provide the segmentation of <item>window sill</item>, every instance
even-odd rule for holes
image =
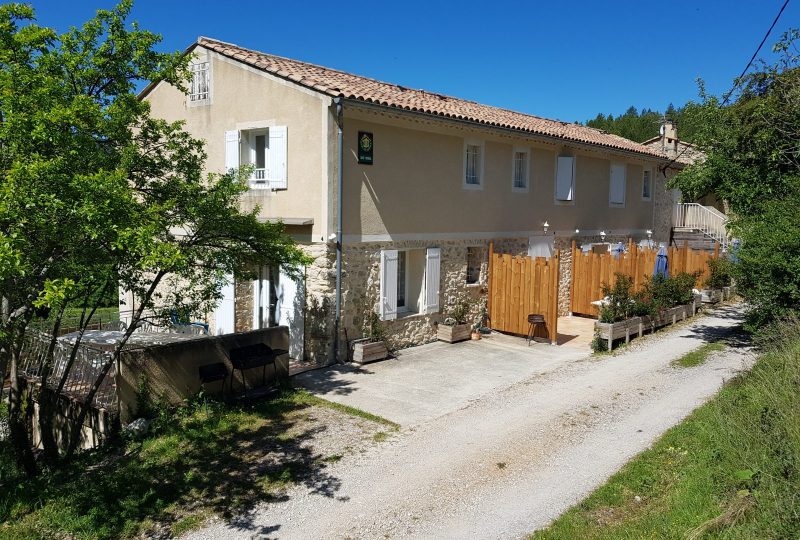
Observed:
[[[397,315],[396,320],[415,319],[413,318],[421,317],[429,315],[433,315],[433,313],[422,313],[414,311],[407,311],[403,312],[399,312]]]
[[[475,283],[465,283],[465,286],[468,288],[479,288],[483,286],[483,284],[479,282]]]
[[[481,184],[472,184],[462,183],[462,189],[467,190],[483,190],[483,185]]]

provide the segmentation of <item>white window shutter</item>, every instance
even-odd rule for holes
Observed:
[[[625,200],[626,182],[625,178],[626,166],[623,164],[611,164],[610,181],[609,202],[612,204],[624,204]]]
[[[574,157],[568,156],[559,156],[557,159],[556,200],[565,201],[572,201],[574,198],[574,180],[575,176]]]
[[[226,172],[232,169],[237,170],[240,166],[239,143],[239,131],[235,130],[225,132],[225,168]]]
[[[287,126],[275,126],[269,128],[269,137],[266,161],[266,175],[270,188],[275,189],[287,189]]]
[[[379,302],[380,315],[383,320],[392,320],[397,318],[397,291],[398,269],[398,250],[381,250],[381,257],[380,299]]]
[[[439,311],[440,281],[441,252],[440,248],[427,248],[426,254],[425,291],[425,311],[428,313],[434,313]]]

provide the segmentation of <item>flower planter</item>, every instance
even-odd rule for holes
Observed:
[[[353,346],[353,362],[361,364],[381,360],[388,357],[388,349],[383,341],[377,341],[373,342],[367,341],[362,342],[356,342]]]
[[[704,289],[701,291],[702,301],[704,303],[710,303],[715,304],[720,302],[725,299],[723,289]]]
[[[469,324],[463,324],[451,326],[440,324],[439,323],[437,331],[437,338],[442,341],[453,343],[470,339],[471,335],[471,328]]]
[[[668,309],[652,317],[646,316],[636,317],[613,323],[603,323],[598,320],[595,324],[595,329],[603,340],[607,340],[608,350],[612,350],[613,340],[624,338],[627,344],[632,337],[641,337],[646,329],[653,331],[657,328],[694,316],[701,301],[701,295],[695,295],[693,302]]]

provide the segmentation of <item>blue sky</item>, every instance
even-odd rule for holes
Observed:
[[[391,82],[566,121],[585,121],[599,112],[621,114],[631,105],[663,111],[671,101],[677,106],[697,96],[696,78],[703,77],[710,92],[724,94],[748,61],[784,0],[685,1],[681,0],[514,2],[370,2],[295,2],[199,0],[137,0],[131,19],[164,36],[163,50],[184,49],[201,34],[262,51],[303,60]],[[62,31],[91,17],[96,9],[112,7],[115,2],[103,0],[33,0],[39,23]],[[800,27],[800,0],[792,0],[761,53],[768,56],[772,45],[788,27]]]

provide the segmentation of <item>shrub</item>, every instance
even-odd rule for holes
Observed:
[[[694,286],[699,274],[680,273],[672,277],[669,277],[659,274],[653,276],[644,284],[643,295],[652,299],[652,304],[655,310],[664,310],[679,305],[688,303],[692,301]]]
[[[445,324],[452,320],[453,324],[450,325],[459,325],[467,323],[473,303],[469,299],[466,294],[461,294],[449,305],[445,313]]]
[[[595,331],[593,340],[591,341],[590,345],[593,352],[606,352],[608,349],[607,341],[601,337],[599,332]]]
[[[603,282],[601,287],[602,293],[608,300],[606,305],[602,306],[600,312],[601,318],[601,322],[613,322],[626,319],[630,317],[632,308],[634,303],[632,290],[633,286],[633,279],[629,276],[620,273],[616,273],[613,287]]]
[[[732,263],[729,259],[722,257],[714,259],[711,259],[707,262],[709,270],[709,275],[703,284],[710,289],[719,289],[730,286],[732,281]]]

